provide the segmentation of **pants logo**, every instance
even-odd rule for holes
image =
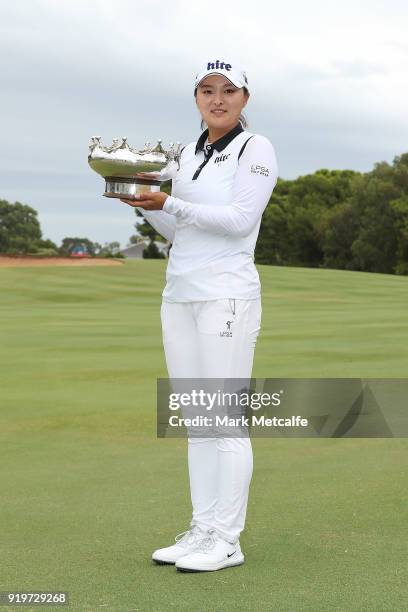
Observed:
[[[219,334],[220,337],[232,337],[232,331],[230,331],[231,327],[231,324],[234,322],[227,320],[226,323],[227,330],[224,331],[220,331]]]

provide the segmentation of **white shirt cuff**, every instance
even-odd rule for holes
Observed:
[[[177,200],[176,198],[172,196],[168,196],[163,206],[163,210],[166,212],[170,214],[176,214],[179,208],[177,204]]]

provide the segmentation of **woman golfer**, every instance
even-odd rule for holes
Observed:
[[[203,122],[208,126],[198,139],[182,148],[179,166],[172,175],[172,196],[162,192],[141,193],[136,200],[121,200],[132,206],[137,206],[153,227],[172,243],[166,274],[166,285],[162,294],[161,317],[164,349],[169,378],[251,379],[255,346],[261,323],[261,287],[254,261],[254,252],[262,215],[277,181],[278,171],[274,149],[267,137],[246,131],[247,122],[241,114],[249,99],[248,81],[245,72],[234,64],[218,61],[208,63],[195,78],[194,97]],[[241,564],[245,561],[238,539],[244,528],[253,461],[250,437],[188,437],[188,465],[193,513],[189,529],[176,537],[173,545],[153,551],[152,559],[159,564],[174,564],[180,571],[212,571]]]

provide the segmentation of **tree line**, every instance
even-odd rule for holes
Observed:
[[[255,256],[256,263],[290,266],[330,268],[404,275],[408,275],[408,152],[395,157],[391,165],[386,162],[377,163],[371,172],[361,173],[350,170],[333,170],[321,169],[312,174],[299,177],[293,181],[279,179],[262,218]]]
[[[0,254],[7,255],[61,256],[69,256],[76,247],[82,247],[88,255],[99,257],[123,257],[118,251],[120,244],[116,241],[102,245],[97,242],[93,242],[85,237],[65,237],[59,246],[51,240],[43,238],[37,211],[33,208],[20,202],[11,203],[4,199],[0,199]]]
[[[351,170],[337,170],[319,169],[315,173],[288,180],[279,178],[262,218],[255,254],[255,263],[272,265],[327,268],[408,275],[408,152],[395,157],[392,164],[377,162],[371,172],[362,173]],[[0,199],[0,254],[68,254],[75,244],[85,244],[90,255],[97,256],[120,256],[118,242],[105,243],[104,247],[85,238],[65,238],[59,247],[49,240],[43,239],[36,211],[31,207],[18,202],[13,204]],[[137,234],[130,237],[130,244],[136,243],[142,235],[150,239],[150,244],[143,253],[144,257],[162,257],[153,241],[163,241],[135,207]],[[162,190],[170,194],[171,185],[165,184]]]

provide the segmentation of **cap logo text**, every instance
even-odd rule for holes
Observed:
[[[216,62],[208,62],[207,66],[207,70],[213,69],[224,69],[228,71],[232,68],[231,64],[230,64],[216,60]]]

